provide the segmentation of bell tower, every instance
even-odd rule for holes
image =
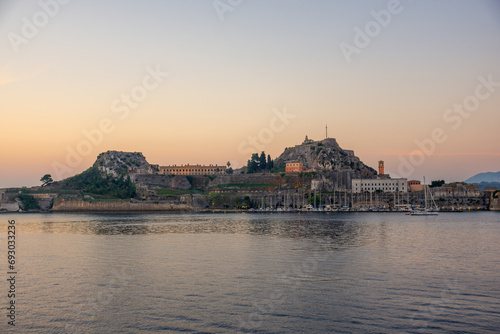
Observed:
[[[385,174],[384,169],[384,161],[379,161],[378,163],[379,171],[379,175],[381,175]]]

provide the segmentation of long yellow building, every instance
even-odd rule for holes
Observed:
[[[159,166],[159,174],[176,175],[212,175],[225,174],[227,166],[211,165],[192,165],[186,164],[188,165],[184,165],[176,166],[177,165],[169,166]]]

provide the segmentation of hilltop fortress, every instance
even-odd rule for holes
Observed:
[[[355,156],[354,151],[342,149],[334,138],[329,138],[319,141],[314,141],[306,136],[304,141],[300,144],[293,147],[286,148],[282,154],[274,161],[277,166],[283,166],[289,163],[298,162],[302,163],[304,170],[314,172],[330,171],[335,172],[347,172],[351,173],[353,177],[361,177],[368,178],[376,176],[376,171],[372,168],[364,164],[359,158]]]
[[[275,167],[272,173],[263,173],[270,174],[286,172],[286,165],[299,162],[303,168],[299,172],[327,172],[340,173],[354,177],[370,178],[376,176],[376,171],[362,162],[359,158],[355,156],[353,150],[343,150],[334,138],[329,138],[319,141],[315,141],[306,137],[303,143],[286,149],[275,161]],[[228,169],[226,166],[213,164],[207,165],[178,165],[163,166],[148,163],[141,152],[132,152],[109,151],[99,154],[94,165],[98,167],[103,173],[115,176],[127,174],[136,179],[145,179],[148,175],[153,176],[150,180],[159,180],[158,176],[193,176],[214,175],[227,176]],[[339,178],[338,187],[350,188],[350,178]],[[234,172],[238,177],[245,178],[246,168],[244,167]]]
[[[379,165],[379,173],[365,164],[350,150],[342,149],[334,138],[328,138],[318,141],[306,137],[302,143],[285,149],[274,161],[272,169],[261,172],[249,173],[245,167],[234,171],[223,165],[198,165],[162,166],[149,163],[141,152],[108,151],[100,154],[91,168],[80,174],[45,187],[1,190],[0,211],[16,211],[23,209],[62,211],[152,211],[220,209],[279,208],[283,210],[303,210],[306,206],[355,209],[368,203],[388,209],[401,205],[418,204],[423,201],[421,192],[408,193],[406,181],[391,178],[384,173],[383,164]],[[491,195],[480,191],[439,191],[435,193],[441,207],[452,209],[474,208],[488,209]],[[31,200],[31,206],[27,206],[26,200]]]

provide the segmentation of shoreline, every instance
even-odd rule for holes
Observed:
[[[5,214],[56,214],[61,213],[65,214],[69,213],[112,214],[161,213],[171,213],[175,214],[182,213],[220,213],[229,214],[234,213],[243,214],[284,214],[288,213],[299,214],[315,214],[313,213],[328,214],[336,213],[343,214],[351,214],[358,213],[362,214],[371,213],[386,214],[384,213],[397,214],[407,214],[409,211],[311,211],[281,211],[271,210],[267,211],[263,210],[249,210],[227,209],[206,209],[198,210],[180,209],[178,210],[63,210],[51,211],[53,210],[45,211],[40,210],[32,211],[0,211],[0,215]],[[500,212],[496,210],[477,209],[475,210],[440,210],[439,213],[444,213],[489,212]]]

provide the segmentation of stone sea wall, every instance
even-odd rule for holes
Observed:
[[[94,201],[72,200],[56,198],[53,206],[52,211],[57,212],[111,212],[134,211],[187,211],[192,209],[188,205],[184,204],[165,203],[145,202],[111,201]]]
[[[490,210],[495,211],[500,211],[500,198],[493,198],[491,199]]]
[[[157,186],[165,188],[180,189],[185,190],[191,188],[191,185],[188,180],[185,176],[177,175],[179,176],[156,174],[145,174],[141,175],[139,174],[133,176],[133,181],[139,184],[142,184],[148,186]]]
[[[15,212],[19,211],[20,207],[19,208],[19,203],[15,202],[0,202],[0,212]]]
[[[260,183],[273,184],[277,187],[292,189],[305,186],[310,188],[311,184],[311,180],[320,180],[323,190],[333,191],[335,189],[344,188],[351,189],[351,177],[359,177],[359,173],[355,172],[345,171],[338,172],[326,171],[327,172],[317,173],[315,177],[307,174],[307,173],[300,176],[302,174],[295,173],[291,173],[283,175],[282,173],[254,174],[243,174],[221,175],[209,181],[205,180],[201,177],[195,177],[193,181],[193,187],[200,186],[202,189],[200,182],[204,180],[207,188],[212,188],[223,184],[244,183],[256,184]]]

